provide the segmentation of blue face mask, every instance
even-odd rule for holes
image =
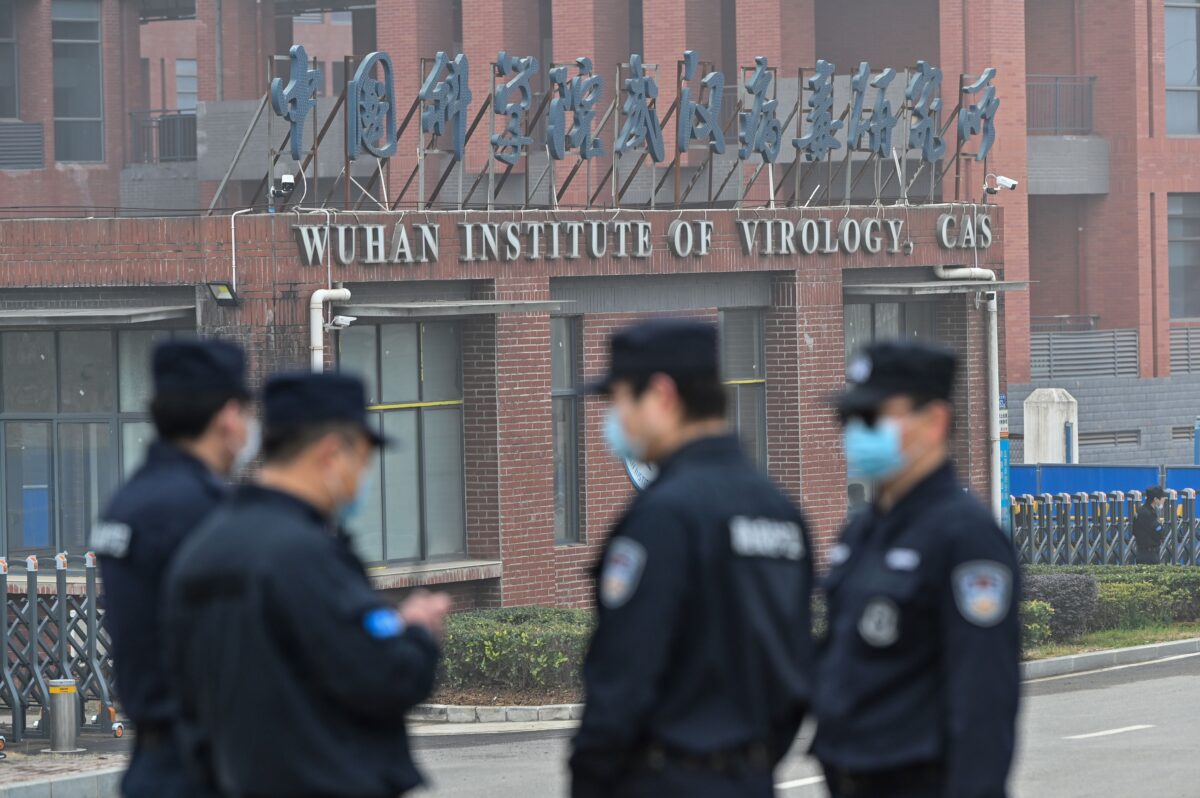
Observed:
[[[355,496],[336,510],[336,519],[340,525],[347,525],[362,515],[369,505],[372,497],[374,466],[367,469],[360,477]]]
[[[875,481],[886,479],[894,475],[904,467],[905,461],[901,448],[899,427],[893,420],[881,419],[872,427],[868,427],[859,419],[848,421],[844,430],[844,446],[850,476]]]
[[[644,448],[636,444],[627,437],[615,408],[610,408],[605,419],[604,430],[604,438],[609,449],[617,458],[624,459],[641,460],[644,453]]]

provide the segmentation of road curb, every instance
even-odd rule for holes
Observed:
[[[0,786],[0,798],[118,798],[120,794],[120,782],[126,768],[121,767],[110,769],[93,771],[81,774],[29,781]]]
[[[1021,679],[1025,681],[1097,670],[1116,666],[1146,663],[1169,657],[1200,652],[1200,637],[1191,639],[1151,644],[1127,648],[1106,650],[1025,662],[1021,663]]]
[[[439,722],[459,724],[466,723],[496,723],[507,722],[522,723],[552,721],[581,720],[584,705],[580,703],[536,706],[465,706],[430,704],[418,705],[408,714],[411,720],[419,722]]]

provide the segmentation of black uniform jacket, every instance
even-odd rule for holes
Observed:
[[[436,643],[422,627],[403,628],[382,596],[372,590],[360,562],[321,514],[295,497],[259,486],[245,486],[201,528],[180,553],[168,578],[165,634],[171,672],[177,679],[183,725],[211,743],[207,753],[220,793],[238,796],[394,796],[422,782],[409,753],[404,721],[405,712],[430,694],[438,657]]]
[[[145,463],[117,493],[92,533],[91,546],[98,556],[104,590],[105,624],[111,636],[116,687],[125,713],[137,724],[165,723],[173,718],[174,708],[162,659],[162,645],[159,624],[163,585],[169,563],[183,542],[226,496],[227,488],[205,464],[176,446],[160,441],[150,445]]]
[[[598,625],[584,664],[586,707],[571,759],[575,794],[607,795],[627,774],[641,748],[651,743],[688,754],[735,750],[752,744],[767,745],[776,763],[792,744],[808,703],[811,670],[810,601],[812,574],[808,535],[799,512],[785,496],[745,460],[736,437],[709,437],[687,444],[662,464],[658,479],[634,499],[608,541],[598,580]]]
[[[859,773],[937,763],[944,767],[947,797],[969,798],[1002,797],[1013,753],[1019,685],[1019,577],[1014,550],[985,507],[964,491],[948,463],[921,482],[884,515],[871,507],[852,518],[831,558],[834,565],[824,580],[830,615],[828,636],[819,648],[813,707],[818,726],[813,751],[825,765]]]
[[[1163,526],[1155,509],[1148,502],[1138,507],[1133,523],[1133,533],[1137,546],[1137,562],[1141,564],[1157,564],[1160,560],[1160,552],[1163,539]]]

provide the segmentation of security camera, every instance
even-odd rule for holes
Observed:
[[[984,192],[989,195],[996,195],[1001,189],[1015,190],[1018,185],[1018,181],[1002,175],[989,174],[985,179],[983,187]],[[994,179],[995,186],[990,181]]]
[[[278,198],[285,198],[290,197],[295,188],[295,176],[290,173],[280,175],[278,187],[272,187],[271,192],[273,197]]]
[[[996,178],[996,183],[999,188],[1010,190],[1015,190],[1018,185],[1018,181],[1002,175],[998,175]]]
[[[339,330],[347,328],[357,321],[357,317],[344,315],[335,315],[327,326],[331,329],[335,329]]]

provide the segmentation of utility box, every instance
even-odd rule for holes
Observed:
[[[1078,402],[1067,390],[1054,388],[1042,388],[1034,391],[1024,400],[1024,463],[1029,464],[1051,464],[1078,463]]]

